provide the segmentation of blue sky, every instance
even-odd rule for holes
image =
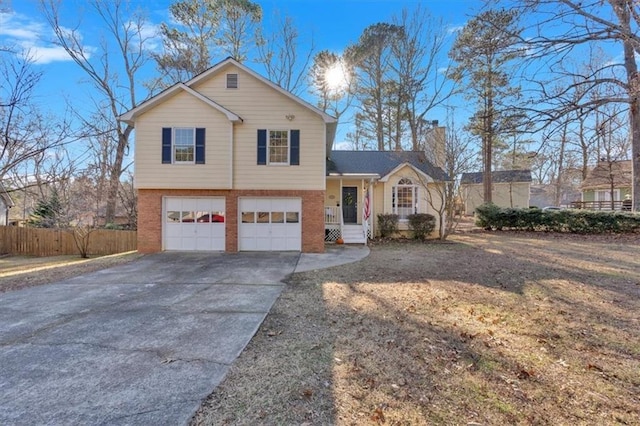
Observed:
[[[312,33],[317,51],[326,49],[340,53],[344,47],[358,39],[364,28],[374,23],[388,21],[404,8],[412,9],[419,4],[428,9],[436,17],[441,17],[448,29],[461,27],[482,3],[478,1],[462,0],[426,0],[422,1],[390,0],[264,0],[259,2],[263,9],[263,21],[266,26],[277,11],[293,18],[303,38],[308,40]],[[37,67],[44,72],[44,78],[38,90],[39,102],[43,110],[63,111],[66,99],[81,110],[91,91],[90,84],[84,84],[86,77],[61,49],[51,44],[52,33],[40,12],[37,0],[0,0],[0,45],[12,45],[30,50],[37,63]],[[99,21],[84,9],[84,2],[80,0],[63,0],[62,24],[70,27],[77,25],[87,45],[98,46],[101,30]],[[154,1],[132,0],[133,5],[138,5],[148,11],[149,31],[153,31],[161,22],[168,20],[168,8],[171,0],[158,0]],[[154,69],[151,64],[146,71],[148,77],[153,77]],[[259,68],[248,62],[249,66],[261,72]],[[344,136],[346,125],[338,134]]]

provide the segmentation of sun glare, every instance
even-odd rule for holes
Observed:
[[[331,92],[335,93],[339,93],[344,91],[348,88],[349,82],[349,76],[347,71],[344,65],[341,61],[337,61],[337,62],[327,69],[325,73],[325,80],[328,88]]]

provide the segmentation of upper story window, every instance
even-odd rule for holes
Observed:
[[[175,128],[174,131],[173,157],[174,163],[193,163],[195,155],[195,128]]]
[[[400,220],[407,220],[409,215],[417,213],[418,201],[417,193],[418,187],[413,183],[411,179],[403,178],[398,181],[397,185],[392,188],[392,199],[393,213],[397,214]]]
[[[229,89],[237,89],[238,87],[238,74],[226,74],[226,87]]]
[[[295,166],[300,165],[300,130],[295,129],[287,130],[276,130],[258,129],[257,134],[257,165],[288,165]]]
[[[205,164],[205,128],[179,127],[171,128],[162,128],[162,164]]]
[[[267,160],[268,164],[289,164],[289,138],[288,131],[276,130],[269,130],[268,149],[268,158]]]

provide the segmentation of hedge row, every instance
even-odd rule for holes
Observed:
[[[640,214],[625,212],[598,211],[569,209],[565,210],[542,210],[535,208],[526,209],[508,208],[500,208],[493,204],[484,204],[476,209],[476,224],[485,229],[501,230],[506,229],[528,231],[545,231],[588,234],[611,233],[627,233],[640,232]]]

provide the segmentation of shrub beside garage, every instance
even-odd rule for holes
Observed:
[[[557,210],[543,210],[536,208],[523,209],[513,208],[501,208],[491,203],[476,207],[476,225],[488,230],[503,230],[536,231],[590,234],[613,233],[640,233],[640,214],[628,212],[579,210],[575,209]]]

